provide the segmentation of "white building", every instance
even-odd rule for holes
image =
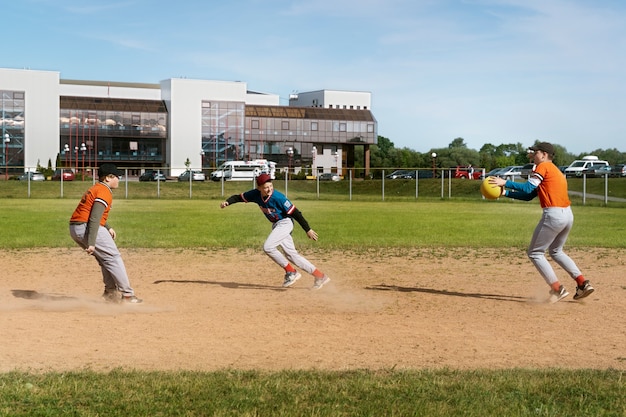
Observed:
[[[249,91],[246,82],[233,82],[174,78],[163,80],[159,84],[72,80],[62,80],[58,72],[0,68],[0,83],[3,149],[2,166],[13,173],[33,169],[39,164],[45,168],[50,160],[53,166],[61,165],[75,168],[96,166],[103,162],[112,162],[137,174],[148,168],[164,169],[172,176],[185,170],[187,160],[191,167],[209,170],[227,160],[271,159],[281,166],[310,167],[316,172],[339,172],[354,167],[354,152],[364,152],[367,172],[369,169],[369,145],[377,143],[377,123],[371,112],[371,93],[323,90],[292,96],[289,106],[279,106],[279,95]]]

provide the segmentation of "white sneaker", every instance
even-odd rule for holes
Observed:
[[[311,288],[315,290],[322,288],[326,283],[327,283],[331,280],[330,279],[328,276],[324,275],[323,277],[319,278],[315,278],[313,287]]]
[[[569,293],[562,284],[559,290],[558,291],[550,290],[550,294],[549,301],[551,303],[555,303],[569,295]]]
[[[287,272],[285,275],[284,282],[282,286],[286,288],[287,287],[289,287],[294,284],[297,280],[301,278],[301,274],[298,272]]]

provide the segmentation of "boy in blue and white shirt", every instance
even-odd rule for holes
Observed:
[[[243,202],[252,202],[257,204],[265,216],[272,224],[272,230],[265,242],[263,248],[265,253],[275,262],[285,270],[283,287],[290,287],[302,276],[296,270],[291,263],[314,276],[314,282],[313,289],[319,289],[331,280],[311,263],[297,252],[292,236],[293,226],[293,220],[297,221],[310,239],[317,241],[318,235],[309,225],[301,213],[284,194],[274,190],[270,175],[262,173],[256,180],[257,188],[245,192],[238,195],[233,195],[219,205],[222,209],[232,204]],[[279,245],[285,254],[278,250]]]

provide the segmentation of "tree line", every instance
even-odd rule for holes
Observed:
[[[489,143],[485,144],[478,150],[468,148],[463,138],[456,138],[445,148],[433,148],[425,153],[418,152],[407,147],[397,148],[391,140],[382,136],[378,136],[378,144],[370,146],[370,168],[431,168],[433,164],[432,153],[437,154],[435,161],[437,168],[446,168],[471,165],[475,167],[484,168],[488,171],[496,168],[514,165],[523,165],[529,163],[527,152],[530,144],[514,143],[495,145]],[[615,149],[599,149],[579,154],[569,153],[564,146],[553,143],[556,151],[554,163],[559,166],[566,166],[575,160],[587,155],[597,156],[601,160],[606,160],[612,165],[620,163],[626,163],[626,153]],[[356,152],[356,167],[363,167],[363,156],[361,152]],[[534,144],[542,141],[537,140]]]

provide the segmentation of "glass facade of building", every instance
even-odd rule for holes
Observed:
[[[201,146],[203,154],[202,163],[202,168],[214,168],[220,165],[225,161],[230,160],[243,160],[245,151],[244,140],[245,103],[240,102],[202,101],[202,141]]]
[[[167,122],[167,112],[164,105],[161,101],[142,100],[100,99],[77,97],[61,97],[59,150],[63,163],[70,167],[91,167],[103,162],[113,162],[123,167],[137,168],[163,166],[166,161],[166,142],[168,133]]]
[[[22,91],[16,91],[0,90],[1,100],[0,99],[2,131],[2,161],[3,175],[13,171],[10,169],[24,166],[24,150],[25,144],[24,140],[25,114],[25,93]]]
[[[375,144],[377,139],[375,126],[376,122],[369,110],[345,110],[305,107],[261,106],[250,105],[246,107],[245,144],[245,157],[251,159],[264,158],[282,164],[292,163],[296,165],[310,164],[313,158],[312,151],[314,146],[318,149],[333,147],[342,149],[343,165],[353,159],[355,145]],[[290,147],[293,151],[292,162],[287,152]]]

